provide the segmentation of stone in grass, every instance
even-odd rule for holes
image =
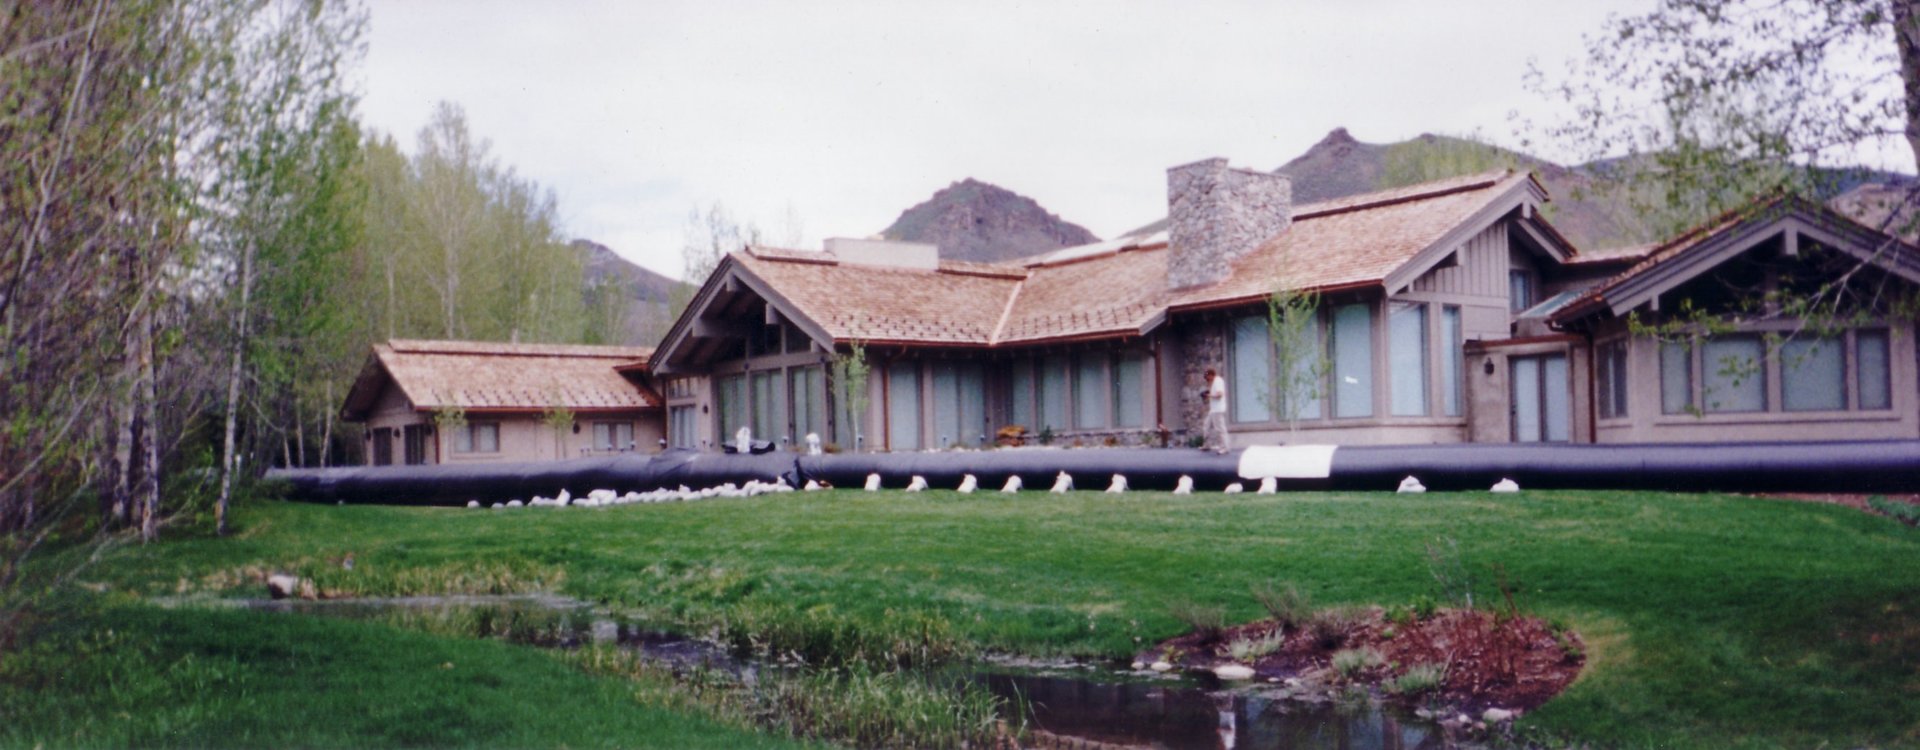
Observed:
[[[1169,662],[1162,660],[1153,662],[1148,667],[1155,672],[1167,672],[1173,670],[1173,665]]]
[[[508,502],[507,505],[508,508],[519,508],[524,507],[524,503],[517,499],[513,499]]]
[[[1022,488],[1023,484],[1021,478],[1017,475],[1011,475],[1001,490],[1002,493],[1018,493]]]
[[[912,492],[919,492],[927,489],[929,485],[926,479],[923,476],[913,475],[905,491]]]
[[[1399,493],[1424,493],[1428,489],[1415,477],[1410,475],[1403,479],[1396,491]]]
[[[957,491],[963,494],[969,494],[975,491],[978,487],[978,480],[973,474],[965,474]]]
[[[1491,723],[1498,723],[1508,721],[1515,717],[1515,712],[1511,710],[1494,707],[1484,710],[1482,718],[1484,722]]]
[[[268,592],[271,598],[276,600],[283,599],[293,596],[300,591],[301,581],[298,577],[284,573],[276,573],[268,576],[267,581]]]
[[[1146,668],[1146,664],[1142,661],[1136,660],[1131,663],[1130,668],[1135,671],[1139,671]]]
[[[1058,494],[1063,494],[1073,489],[1073,481],[1071,476],[1067,473],[1063,471],[1057,475],[1055,483],[1050,490],[1051,493]]]
[[[1237,494],[1244,491],[1243,483],[1235,482],[1226,486],[1222,491],[1226,494]]]
[[[1193,489],[1193,479],[1187,475],[1181,475],[1178,480],[1176,487],[1173,491],[1174,495],[1188,495],[1192,493]]]
[[[1128,488],[1127,480],[1124,475],[1116,474],[1112,476],[1110,485],[1105,492],[1109,494],[1120,494],[1126,492]]]
[[[474,499],[469,501],[466,505],[466,507],[471,509],[476,508],[480,508],[481,506],[480,502],[476,499]]]
[[[1516,493],[1520,491],[1519,485],[1514,481],[1508,478],[1504,478],[1491,487],[1491,492],[1498,493]]]
[[[1277,479],[1273,477],[1267,477],[1262,479],[1256,494],[1275,494],[1277,491]]]
[[[881,487],[881,476],[876,473],[870,473],[867,478],[864,487],[865,491],[878,491]]]
[[[1214,674],[1220,679],[1228,681],[1241,681],[1248,680],[1254,677],[1255,671],[1250,667],[1238,664],[1217,665],[1213,670]]]

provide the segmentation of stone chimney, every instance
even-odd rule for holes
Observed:
[[[1287,176],[1229,167],[1226,158],[1214,158],[1168,169],[1169,248],[1167,288],[1180,289],[1213,283],[1227,278],[1233,261],[1286,229],[1291,224],[1291,181]]]

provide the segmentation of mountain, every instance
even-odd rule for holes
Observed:
[[[969,177],[935,193],[930,199],[906,210],[880,234],[887,239],[938,244],[942,259],[984,262],[1004,261],[1060,248],[1096,242],[1100,239],[1084,228],[1047,212],[1032,199]]]
[[[586,287],[585,294],[592,295],[608,289],[619,290],[627,297],[626,315],[621,327],[625,332],[624,345],[655,345],[671,323],[668,317],[670,293],[679,285],[678,281],[630,262],[606,246],[588,239],[576,239],[569,245],[581,255]]]

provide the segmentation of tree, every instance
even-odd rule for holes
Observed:
[[[850,440],[852,444],[841,448],[853,452],[859,451],[869,400],[870,367],[864,342],[856,340],[849,343],[847,351],[835,353],[832,360],[834,391],[837,407],[849,424],[841,426],[841,434]]]
[[[1827,167],[1851,167],[1860,149],[1904,137],[1913,158],[1920,161],[1920,57],[1914,0],[1665,0],[1652,12],[1611,18],[1599,34],[1587,37],[1585,54],[1561,76],[1550,77],[1536,69],[1529,75],[1532,88],[1572,107],[1568,119],[1547,127],[1543,133],[1634,184],[1632,195],[1640,212],[1658,218],[1659,235],[1666,236],[1718,214],[1750,205],[1754,197],[1777,192],[1823,194],[1850,175]]]
[[[1295,431],[1306,406],[1322,396],[1322,385],[1328,369],[1317,322],[1319,297],[1317,293],[1282,287],[1268,296],[1266,329],[1274,358],[1266,391],[1260,395],[1268,409],[1288,424],[1289,431]]]
[[[739,224],[722,203],[716,201],[704,213],[696,207],[689,212],[683,231],[682,253],[684,272],[681,283],[670,295],[670,319],[677,319],[690,303],[694,295],[718,265],[725,254],[762,241],[762,233],[754,223]],[[789,211],[789,232],[798,232],[798,217]]]

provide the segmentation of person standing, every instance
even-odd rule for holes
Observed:
[[[1205,447],[1225,454],[1230,448],[1230,437],[1227,430],[1227,385],[1225,379],[1216,370],[1208,368],[1204,376],[1208,384],[1204,393],[1208,408],[1203,428]]]

